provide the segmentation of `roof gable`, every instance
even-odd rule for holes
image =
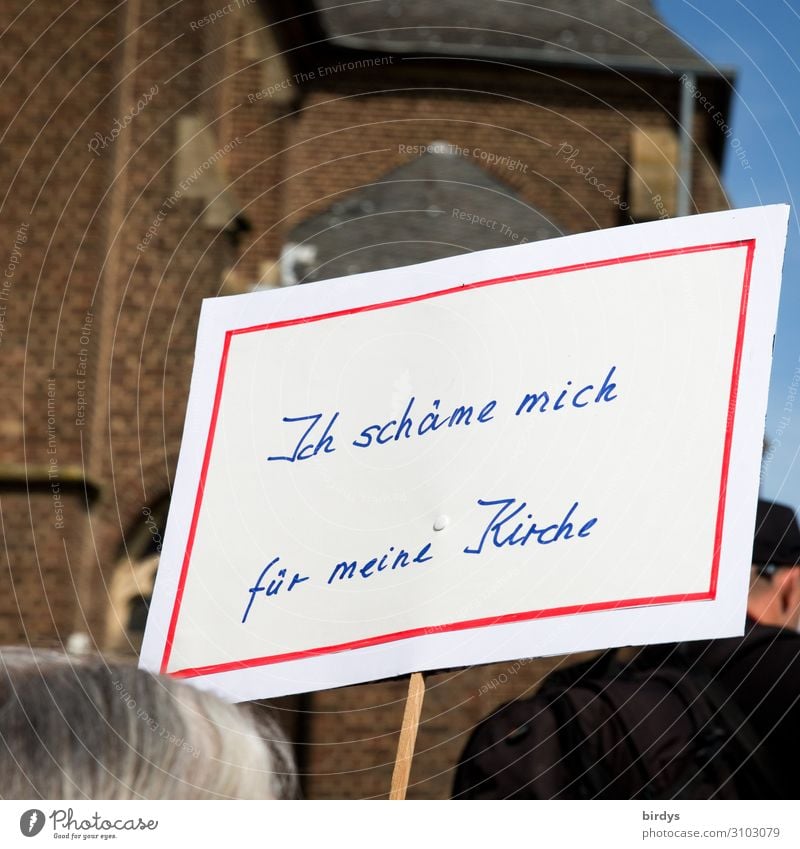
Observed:
[[[515,191],[461,153],[445,143],[434,143],[421,155],[391,171],[377,182],[359,187],[331,205],[327,210],[299,224],[291,231],[282,262],[284,283],[304,282],[407,265],[473,251],[506,246],[564,235],[564,229],[524,201]]]
[[[331,42],[354,48],[400,53],[421,52],[461,56],[492,55],[525,61],[620,66],[639,66],[656,70],[682,70],[711,71],[711,66],[669,29],[659,16],[651,0],[472,0],[374,0],[356,3],[339,0],[314,0],[322,28]]]

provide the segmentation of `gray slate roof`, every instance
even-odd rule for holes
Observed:
[[[511,60],[632,67],[641,66],[653,70],[683,69],[703,72],[713,69],[662,22],[651,0],[366,0],[315,0],[323,28],[331,41],[349,47],[393,53],[420,53],[471,56],[491,55]]]
[[[283,261],[284,282],[307,282],[351,274],[402,266],[478,250],[506,246],[563,235],[565,231],[555,222],[524,202],[516,193],[466,156],[447,152],[427,152],[388,173],[380,180],[347,194],[325,211],[297,225],[287,239],[289,250]],[[448,146],[428,146],[436,150],[453,150]]]

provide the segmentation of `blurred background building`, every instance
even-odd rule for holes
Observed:
[[[456,0],[375,0],[344,5],[334,0],[186,0],[172,5],[136,0],[114,6],[97,0],[72,5],[8,0],[0,12],[3,30],[0,164],[6,272],[0,290],[0,352],[4,369],[0,415],[0,517],[3,541],[0,640],[135,652],[141,640],[182,432],[201,299],[401,265],[460,253],[728,206],[719,179],[732,77],[709,66],[662,24],[650,0],[538,0],[535,4]],[[283,722],[296,741],[307,796],[343,798],[387,795],[406,687],[405,681],[391,681],[275,701]],[[530,690],[555,661],[520,662],[431,675],[409,796],[446,797],[465,733],[495,705]]]

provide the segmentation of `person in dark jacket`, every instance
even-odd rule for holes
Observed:
[[[800,530],[793,510],[785,506],[759,500],[744,637],[645,647],[625,664],[612,664],[607,655],[549,676],[536,696],[502,706],[475,729],[457,767],[453,798],[800,798],[800,579]]]

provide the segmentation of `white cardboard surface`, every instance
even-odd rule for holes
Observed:
[[[613,646],[742,634],[769,376],[789,207],[771,206],[619,228],[280,290],[204,301],[185,430],[162,556],[142,653],[142,666],[178,675],[235,700],[274,696],[384,678],[405,672]]]

